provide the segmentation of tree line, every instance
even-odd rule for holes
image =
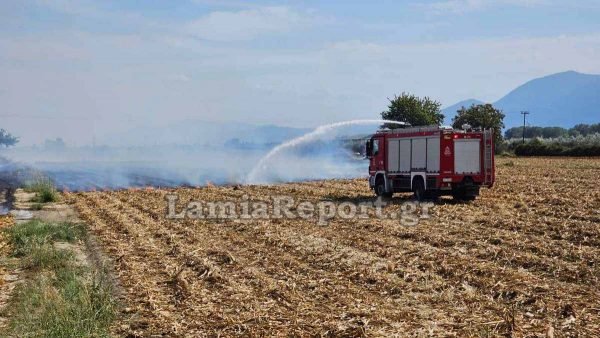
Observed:
[[[533,138],[528,140],[524,143],[520,141],[512,142],[508,141],[508,149],[518,156],[600,156],[600,134],[590,134],[585,136],[550,138]]]
[[[529,139],[534,138],[550,138],[569,137],[586,136],[600,133],[600,123],[595,124],[578,124],[571,128],[555,127],[549,127],[529,126],[525,127],[525,138]],[[506,139],[521,138],[523,137],[523,126],[519,127],[514,127],[506,130],[504,135]]]

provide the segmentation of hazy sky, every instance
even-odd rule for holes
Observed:
[[[386,106],[387,98],[404,91],[435,98],[446,106],[467,98],[495,101],[518,85],[532,78],[567,70],[600,74],[600,1],[510,0],[364,1],[221,1],[214,0],[94,1],[41,0],[35,1],[2,0],[0,4],[0,127],[20,135],[24,144],[37,143],[49,137],[63,136],[68,143],[89,143],[94,135],[101,138],[110,132],[148,124],[160,125],[188,118],[215,121],[240,121],[303,127],[356,118],[376,118]]]

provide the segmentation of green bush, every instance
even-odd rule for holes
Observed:
[[[517,139],[507,140],[508,149],[513,149],[515,154],[519,156],[600,156],[600,134],[592,134],[594,135],[571,137],[565,137],[550,139],[535,138],[528,140],[524,143]]]
[[[36,180],[26,185],[25,189],[30,192],[38,193],[34,201],[42,203],[54,202],[58,201],[59,196],[57,191],[53,183],[50,179],[46,178],[37,178]]]

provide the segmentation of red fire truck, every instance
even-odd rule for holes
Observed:
[[[369,184],[378,196],[390,197],[394,192],[414,192],[416,200],[443,195],[451,195],[458,200],[473,200],[478,194],[481,186],[492,187],[495,180],[495,174],[492,130],[471,129],[466,125],[464,130],[456,130],[450,127],[437,126],[411,127],[404,125],[404,128],[380,130],[367,141],[366,152],[369,159]]]

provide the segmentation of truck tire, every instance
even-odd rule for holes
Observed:
[[[476,198],[476,196],[472,195],[468,195],[464,193],[454,193],[452,198],[458,201],[474,201]]]
[[[387,198],[391,198],[393,194],[393,193],[385,191],[385,182],[383,176],[378,176],[376,180],[375,187],[374,186],[375,193],[378,197],[379,196]]]
[[[420,176],[414,179],[413,186],[414,197],[417,201],[421,201],[425,199],[426,195],[425,186],[423,180]]]
[[[471,201],[475,200],[479,192],[479,188],[474,185],[472,178],[466,176],[460,186],[452,193],[454,199],[460,201]]]

